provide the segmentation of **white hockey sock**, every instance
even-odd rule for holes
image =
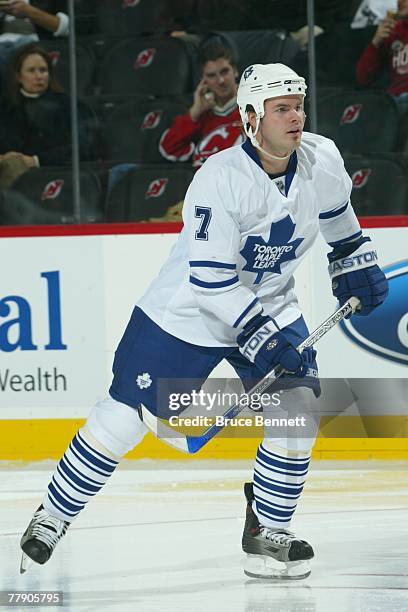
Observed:
[[[262,525],[274,528],[288,528],[293,515],[296,509],[297,502],[301,494],[307,473],[310,459],[310,452],[298,453],[291,453],[282,448],[266,448],[265,441],[258,448],[254,470],[253,487],[255,499],[253,503],[253,509]]]
[[[43,501],[43,506],[49,513],[58,518],[71,522],[78,515],[90,498],[98,492],[112,474],[119,462],[108,456],[108,453],[103,453],[90,440],[81,429],[76,434],[64,455],[57,466]]]

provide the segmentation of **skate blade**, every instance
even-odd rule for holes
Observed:
[[[280,562],[268,557],[260,555],[254,555],[248,554],[244,566],[244,572],[248,577],[260,579],[279,580],[299,580],[307,578],[311,573],[310,562],[307,560],[288,562]]]
[[[22,555],[20,566],[20,574],[24,574],[29,568],[33,564],[33,560],[27,555],[23,552]]]

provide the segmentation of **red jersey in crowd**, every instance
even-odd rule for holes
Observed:
[[[216,106],[212,109],[205,112],[194,122],[189,112],[176,117],[171,127],[164,132],[159,144],[160,153],[169,161],[187,162],[192,156],[193,167],[198,169],[208,157],[217,152],[243,142],[244,140],[239,112],[235,98],[222,108]]]
[[[378,47],[370,43],[366,48],[359,60],[357,65],[356,74],[357,82],[361,85],[368,85],[372,83],[378,75],[382,68],[388,63],[390,74],[390,85],[387,90],[392,96],[397,96],[408,91],[408,19],[401,19],[397,23],[391,35]]]

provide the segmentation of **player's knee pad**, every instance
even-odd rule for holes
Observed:
[[[272,451],[272,447],[293,453],[305,454],[310,453],[314,445],[318,430],[320,417],[317,413],[317,403],[313,389],[306,387],[296,387],[280,392],[280,405],[269,410],[264,408],[264,418],[272,421],[264,429],[264,445]]]
[[[309,457],[311,453],[315,440],[304,438],[306,439],[280,438],[265,438],[263,441],[263,446],[268,450],[275,453],[290,457],[290,456],[297,457]]]
[[[140,418],[137,410],[125,404],[119,402],[109,397],[94,406],[86,422],[84,429],[92,435],[96,440],[117,457],[121,457],[140,443],[148,430]]]

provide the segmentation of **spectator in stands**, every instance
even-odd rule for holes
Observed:
[[[351,22],[351,28],[358,29],[374,26],[378,26],[382,20],[386,17],[388,11],[392,11],[397,12],[397,0],[362,0],[360,4],[357,8]]]
[[[233,59],[231,51],[218,42],[212,42],[203,47],[199,52],[198,60],[201,68],[201,79],[196,88],[194,94],[193,103],[188,112],[176,118],[170,128],[165,131],[159,143],[160,151],[164,158],[170,161],[186,162],[192,157],[193,168],[199,168],[209,156],[219,151],[239,143],[243,142],[240,117],[236,101],[238,71]]]
[[[8,66],[6,91],[0,105],[0,188],[8,188],[18,176],[32,167],[69,164],[71,159],[70,99],[61,89],[53,75],[51,59],[43,49],[34,43],[18,50]],[[79,129],[81,158],[88,160],[91,156],[92,144],[86,129]]]
[[[67,12],[67,0],[3,0],[0,4],[0,64],[4,65],[12,54],[19,47],[39,39],[57,37],[66,37],[69,33],[69,18]]]
[[[388,12],[387,16],[379,25],[371,41],[362,54],[357,64],[356,73],[357,82],[361,85],[366,86],[373,84],[384,68],[388,68],[390,82],[387,91],[395,100],[402,115],[408,111],[408,0],[398,0],[398,14]]]

